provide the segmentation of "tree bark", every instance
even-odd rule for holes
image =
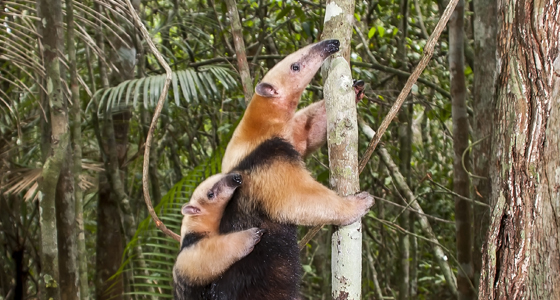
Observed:
[[[454,156],[453,165],[453,191],[462,197],[454,196],[455,206],[456,243],[457,259],[460,265],[457,276],[458,300],[465,300],[475,299],[475,292],[472,287],[473,278],[471,232],[472,228],[471,203],[464,198],[470,198],[470,180],[466,170],[471,170],[469,156],[465,151],[469,145],[469,127],[466,103],[466,86],[464,72],[464,59],[463,48],[464,34],[463,30],[464,24],[464,0],[459,0],[448,24],[449,34],[449,58],[451,101],[452,107],[453,141]]]
[[[47,96],[50,112],[51,138],[51,148],[43,166],[42,177],[40,184],[39,200],[40,206],[41,250],[40,299],[60,299],[60,285],[56,217],[55,201],[57,184],[69,141],[68,114],[61,83],[60,74],[59,52],[62,48],[62,35],[64,31],[62,21],[62,9],[60,0],[38,0],[39,7],[38,12],[42,21],[39,26],[43,26],[43,36],[42,40],[43,48],[43,59],[46,71],[47,91]]]
[[[104,299],[112,299],[117,300],[122,299],[122,295],[124,291],[123,275],[119,274],[113,281],[107,281],[111,276],[117,272],[121,263],[122,254],[124,250],[124,237],[121,226],[121,217],[119,209],[118,200],[111,188],[108,177],[107,170],[99,174],[99,188],[97,207],[97,229],[96,252],[95,299],[99,300]],[[97,112],[94,112],[93,122],[101,154],[101,160],[105,161],[106,151],[101,134],[102,128],[97,119]],[[98,59],[99,76],[101,81],[102,88],[109,88],[109,80],[106,67],[102,60]],[[101,30],[96,35],[96,42],[100,50],[104,52],[105,38]],[[101,14],[103,13],[103,8],[98,3],[94,3],[95,10]]]
[[[410,185],[410,168],[412,149],[412,105],[407,105],[399,113],[398,137],[399,139],[399,169],[409,187]],[[408,234],[404,233],[399,233],[399,250],[398,248],[399,261],[398,265],[399,291],[398,300],[408,300],[410,296],[410,238]],[[411,231],[412,225],[409,221],[410,212],[406,209],[400,214],[398,222],[400,226],[406,230]],[[407,205],[406,200],[402,199],[401,204]],[[398,85],[402,87],[404,83]]]
[[[560,62],[558,45],[560,28],[558,1],[514,1],[506,0],[498,2],[498,38],[497,49],[500,63],[497,67],[498,80],[494,122],[495,133],[492,137],[492,160],[490,166],[492,214],[487,242],[483,252],[483,263],[479,294],[479,299],[560,299],[560,192],[560,140],[559,136],[560,120]]]
[[[248,65],[243,36],[243,30],[236,4],[235,0],[225,0],[228,10],[228,14],[231,20],[232,35],[233,37],[236,54],[238,65],[239,73],[241,78],[245,99],[245,103],[248,104],[252,97],[253,93],[253,88],[251,76]]]
[[[89,299],[89,291],[87,265],[87,261],[88,256],[85,244],[85,239],[83,213],[83,194],[79,184],[82,170],[82,150],[81,146],[82,142],[81,121],[81,104],[79,96],[79,86],[77,73],[76,50],[74,36],[74,13],[72,0],[66,0],[67,20],[67,43],[70,78],[70,83],[72,102],[70,114],[71,147],[73,154],[73,166],[72,170],[74,178],[75,217],[77,244],[77,253],[80,296],[81,300],[85,300]]]
[[[60,291],[62,300],[73,300],[80,295],[79,284],[79,267],[77,263],[77,247],[75,197],[75,187],[74,176],[72,170],[73,165],[72,152],[69,143],[66,149],[61,171],[56,189],[56,204],[57,226],[59,257]]]
[[[104,299],[122,299],[122,293],[124,292],[123,275],[121,274],[112,281],[107,281],[111,276],[117,272],[121,263],[122,255],[124,248],[123,234],[121,230],[120,216],[119,209],[116,197],[112,193],[106,174],[104,172],[99,174],[99,184],[97,216],[97,220],[98,226],[97,230],[96,253],[95,299],[99,300]],[[107,290],[112,286],[111,291]]]
[[[354,194],[359,191],[359,179],[357,150],[358,144],[358,135],[357,118],[351,71],[349,63],[350,43],[354,18],[354,2],[346,0],[327,1],[324,24],[323,39],[337,38],[340,42],[340,51],[332,56],[327,62],[328,66],[323,71],[328,70],[324,87],[327,116],[327,138],[329,151],[330,183],[334,190],[342,196]],[[361,221],[346,226],[342,226],[333,234],[332,243],[332,293],[333,299],[361,299],[361,288],[362,244]]]
[[[407,104],[399,113],[398,117],[399,121],[398,128],[399,150],[399,170],[404,177],[408,185],[410,185],[410,168],[412,149],[412,106]],[[410,296],[410,238],[408,234],[404,233],[400,233],[398,237],[399,241],[398,257],[399,255],[398,272],[399,300],[408,300]],[[400,12],[396,20],[397,26],[399,30],[397,50],[397,55],[401,69],[406,71],[407,63],[406,39],[408,32],[408,0],[400,0]],[[398,219],[399,225],[409,232],[411,228],[409,221],[409,210],[403,210]],[[406,82],[406,78],[398,77],[397,85],[397,89],[401,90],[404,86]],[[406,200],[403,201],[406,206]]]
[[[489,173],[490,165],[493,123],[488,121],[493,118],[497,79],[497,52],[496,48],[497,24],[497,1],[491,0],[473,0],[474,8],[474,49],[475,57],[474,61],[473,104],[474,120],[472,125],[473,129],[473,144],[477,144],[472,148],[473,157],[473,173],[477,176],[472,178],[473,192],[474,199],[489,204],[491,189]],[[480,280],[482,260],[482,249],[486,239],[489,220],[489,209],[476,205],[473,209],[474,219],[473,260],[474,276],[474,282],[477,288]]]

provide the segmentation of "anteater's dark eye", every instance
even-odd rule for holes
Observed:
[[[208,199],[213,199],[215,195],[214,192],[210,191],[207,195]]]
[[[295,63],[291,65],[291,69],[294,71],[296,71],[296,72],[300,70],[300,66],[299,63]]]

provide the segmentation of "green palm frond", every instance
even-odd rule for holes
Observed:
[[[199,70],[189,69],[173,72],[172,83],[170,88],[177,106],[195,103],[204,102],[221,97],[219,87],[227,90],[237,87],[237,82],[230,68],[223,66],[207,66]],[[98,108],[100,113],[102,109],[108,110],[131,105],[137,108],[140,99],[145,108],[156,105],[163,88],[165,81],[165,75],[156,75],[121,82],[118,86],[100,90],[95,94],[88,106],[88,110],[92,102],[97,100],[99,104]]]
[[[36,85],[46,94],[46,89],[42,84],[42,80],[46,75],[42,60],[41,45],[36,42],[41,35],[40,30],[37,26],[40,22],[37,13],[35,2],[26,0],[13,0],[2,4],[3,26],[0,35],[0,61],[8,63],[7,70],[0,78],[0,83],[6,81],[19,90],[25,89],[29,92],[31,86]],[[109,52],[100,50],[95,40],[94,34],[102,32],[107,36],[121,41],[132,40],[129,32],[124,28],[134,28],[127,7],[117,2],[109,0],[99,0],[95,2],[102,8],[101,12],[89,7],[80,0],[74,0],[75,18],[75,32],[77,44],[81,42],[81,46],[91,49],[101,62],[111,69],[115,67],[110,64]],[[15,93],[10,94],[4,93],[0,95],[4,102],[14,102],[19,95]],[[91,95],[89,87],[83,77],[78,73],[79,82],[87,93]],[[65,55],[60,55],[62,65],[66,64]],[[18,79],[10,78],[12,73],[18,75]],[[35,97],[40,90],[36,90],[31,94]],[[66,15],[66,8],[62,7],[63,14]],[[70,93],[67,86],[64,86],[68,95]],[[66,82],[65,77],[62,82]],[[66,26],[65,22],[61,25]]]
[[[172,298],[172,271],[179,247],[176,241],[164,235],[155,226],[150,216],[141,222],[133,240],[127,246],[124,253],[123,262],[119,270],[113,277],[115,277],[124,272],[130,272],[132,276],[130,294],[148,295],[159,299]],[[155,208],[159,217],[166,225],[170,229],[175,232],[180,232],[182,217],[180,210],[182,205],[189,201],[190,197],[194,190],[203,179],[220,172],[221,164],[225,146],[221,146],[219,150],[204,162],[192,170],[169,190],[162,198],[160,202]],[[139,242],[142,246],[144,258],[135,257],[133,249]],[[143,260],[146,267],[140,270],[137,262],[139,258]]]

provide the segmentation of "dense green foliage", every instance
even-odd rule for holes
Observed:
[[[102,172],[106,151],[98,143],[105,139],[101,126],[112,113],[126,113],[125,147],[117,150],[123,153],[120,165],[124,188],[131,201],[133,216],[139,226],[132,243],[143,245],[144,257],[135,257],[130,244],[121,254],[126,293],[140,299],[152,293],[158,298],[171,297],[171,271],[178,244],[155,229],[146,212],[141,184],[143,146],[152,111],[161,91],[164,73],[131,23],[131,17],[122,1],[75,1],[77,61],[83,117],[82,128],[83,172],[79,186],[83,189],[87,253],[80,253],[80,259],[87,259],[91,290],[95,288],[97,217],[99,190],[98,174]],[[203,178],[219,171],[219,161],[229,137],[245,107],[243,93],[236,70],[235,54],[225,3],[211,0],[191,1],[160,0],[142,1],[138,12],[174,72],[172,86],[155,135],[152,162],[157,171],[150,177],[156,210],[168,227],[177,232],[180,221],[179,207]],[[40,245],[37,197],[37,183],[44,160],[44,145],[49,143],[49,133],[41,119],[48,116],[44,103],[44,93],[48,88],[37,37],[41,24],[33,1],[15,0],[0,2],[3,24],[0,33],[0,298],[13,297],[20,274],[28,297],[36,296]],[[443,36],[432,61],[403,107],[413,112],[410,120],[412,149],[411,172],[405,175],[441,244],[448,252],[449,262],[456,273],[454,207],[451,193],[452,171],[451,103],[449,97],[449,74],[446,61],[447,39]],[[435,2],[421,0],[408,2],[408,35],[404,38],[397,25],[402,18],[397,1],[382,0],[356,2],[356,28],[366,40],[364,44],[356,31],[353,37],[351,60],[354,77],[366,81],[366,97],[358,106],[358,115],[375,130],[396,98],[406,75],[418,62],[427,39],[423,26],[429,35],[439,18],[440,8]],[[238,2],[251,74],[255,83],[282,57],[303,46],[320,40],[324,15],[324,1],[243,0]],[[376,299],[375,279],[383,296],[397,298],[400,276],[398,264],[398,236],[406,233],[397,224],[403,210],[402,197],[378,158],[374,156],[361,176],[361,188],[377,196],[376,204],[364,219],[363,299]],[[308,299],[328,299],[330,294],[330,227],[325,227],[301,252],[304,272],[302,294]],[[451,295],[430,251],[432,244],[424,240],[416,222],[406,229],[414,238],[411,267],[417,274],[411,287],[420,299],[444,299]],[[328,155],[325,147],[307,160],[307,166],[319,181],[328,186]],[[398,164],[398,122],[394,121],[382,140]],[[303,96],[300,107],[322,99],[321,79],[318,74]],[[406,61],[396,58],[399,44],[406,48]],[[369,140],[363,133],[360,138],[360,154]],[[105,88],[102,67],[107,71],[109,87]],[[147,268],[139,269],[138,259],[144,260]],[[69,95],[69,85],[64,85],[64,94]],[[467,19],[467,36],[472,31]],[[62,56],[63,65],[67,65],[67,56]],[[467,81],[472,72],[466,67]],[[302,237],[308,229],[301,228]]]

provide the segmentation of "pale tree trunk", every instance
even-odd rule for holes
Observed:
[[[497,1],[491,0],[473,0],[474,8],[474,50],[475,56],[473,73],[474,71],[473,105],[474,118],[473,125],[473,172],[476,176],[472,178],[473,192],[473,199],[489,204],[491,189],[489,177],[489,166],[491,153],[492,133],[493,123],[488,121],[493,119],[495,92],[496,94],[497,68],[496,36],[497,32]],[[473,207],[474,220],[473,259],[474,275],[474,283],[478,289],[482,260],[482,250],[487,234],[490,210],[482,206]]]
[[[558,47],[560,27],[559,5],[557,1],[506,1],[498,1],[498,38],[497,51],[500,63],[497,67],[498,81],[495,108],[490,171],[492,188],[491,201],[493,208],[487,242],[483,251],[483,264],[480,284],[479,299],[560,299],[560,100],[560,52]]]
[[[71,148],[73,152],[73,166],[75,209],[75,217],[77,244],[77,258],[79,277],[80,298],[83,300],[89,299],[89,291],[87,267],[88,256],[85,244],[85,238],[83,216],[83,194],[79,184],[80,182],[80,175],[82,171],[82,150],[81,145],[82,141],[81,124],[81,110],[79,94],[79,85],[77,75],[75,42],[74,37],[74,27],[73,4],[73,0],[66,0],[67,22],[67,43],[72,103],[70,114]]]
[[[56,188],[69,142],[68,115],[60,78],[60,67],[58,51],[62,49],[61,43],[63,31],[61,0],[44,0],[39,2],[38,12],[42,21],[39,26],[43,26],[43,37],[42,41],[43,49],[43,58],[46,72],[47,98],[50,114],[51,148],[43,166],[42,177],[40,184],[39,200],[40,204],[41,250],[40,299],[60,299],[60,284],[56,218],[55,200],[56,194]]]
[[[449,48],[450,92],[452,101],[453,147],[454,151],[453,174],[453,191],[462,197],[454,196],[455,206],[456,242],[457,259],[460,265],[457,276],[458,300],[465,300],[475,299],[475,292],[473,288],[473,271],[471,250],[472,228],[471,203],[467,200],[470,196],[470,180],[467,172],[470,168],[469,154],[465,152],[469,144],[469,127],[466,103],[466,86],[464,72],[464,61],[463,48],[464,34],[463,30],[464,18],[464,0],[459,0],[448,24],[449,36]]]
[[[344,196],[354,194],[359,191],[358,153],[358,132],[354,90],[349,62],[352,27],[354,20],[354,1],[344,0],[327,1],[324,24],[323,39],[338,39],[340,43],[340,51],[332,56],[327,62],[331,66],[325,67],[323,74],[327,73],[324,89],[327,117],[327,137],[329,152],[330,184],[338,194]],[[362,235],[360,221],[346,226],[341,226],[332,236],[332,293],[333,299],[361,299]]]

